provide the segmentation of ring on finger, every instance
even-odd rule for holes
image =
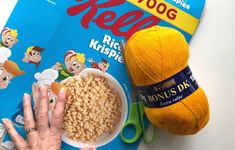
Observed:
[[[37,129],[38,128],[35,127],[31,128],[25,129],[26,134],[28,135],[30,133],[37,131]]]

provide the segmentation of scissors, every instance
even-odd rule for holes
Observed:
[[[144,143],[149,144],[153,143],[154,142],[156,138],[155,134],[156,130],[154,126],[152,134],[153,133],[151,137],[148,137],[146,133],[144,121],[144,104],[143,102],[138,100],[135,89],[136,88],[132,87],[133,91],[131,97],[131,102],[130,107],[129,116],[124,126],[121,131],[120,135],[122,140],[126,143],[130,144],[136,142],[139,138],[143,136],[143,139]],[[133,137],[129,138],[126,138],[124,135],[125,129],[128,127],[130,127],[135,129],[135,133]],[[121,41],[120,44],[122,51],[124,51],[125,45],[123,41]],[[129,79],[131,79],[129,74],[128,73]]]

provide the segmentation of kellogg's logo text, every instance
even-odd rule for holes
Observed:
[[[111,10],[100,12],[102,13],[97,14],[99,10],[103,9],[104,8],[110,8],[121,5],[127,1],[125,0],[110,0],[102,3],[98,3],[98,0],[88,0],[87,2],[83,3],[79,2],[79,0],[78,1],[79,4],[75,6],[71,6],[67,11],[70,16],[74,16],[88,10],[88,11],[82,18],[81,23],[84,28],[89,28],[89,26],[92,22],[96,24],[98,26],[103,29],[107,29],[111,30],[114,35],[119,36],[123,36],[127,39],[134,33],[139,30],[153,26],[159,23],[160,19],[159,18],[155,16],[151,16],[143,18],[144,12],[145,11],[137,10],[133,10],[126,13],[119,17],[116,13],[110,9]],[[128,25],[131,25],[126,31],[122,31],[121,28],[128,26]],[[158,7],[161,9],[163,9],[163,7]],[[94,17],[98,15],[96,18]]]

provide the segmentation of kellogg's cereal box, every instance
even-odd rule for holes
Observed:
[[[117,91],[122,102],[123,113],[121,119],[120,130],[127,117],[129,105],[131,102],[131,87],[125,67],[119,42],[122,40],[128,40],[132,34],[141,29],[157,25],[172,27],[182,32],[188,42],[189,42],[197,28],[205,4],[205,0],[112,0],[43,0],[30,1],[28,0],[19,0],[10,18],[1,33],[0,44],[0,97],[1,101],[0,110],[0,118],[10,118],[19,132],[24,136],[24,118],[22,104],[22,97],[24,92],[32,93],[33,105],[33,109],[36,109],[38,104],[37,94],[38,86],[43,85],[48,86],[49,100],[49,111],[48,115],[49,119],[52,117],[53,111],[57,98],[57,93],[53,86],[54,82],[59,84],[70,77],[83,75],[91,72],[99,76],[107,77],[113,89]],[[127,144],[122,141],[119,135],[120,129],[109,140],[101,139],[99,144],[94,144],[99,149],[120,149],[124,150],[137,149],[140,140],[132,144]],[[0,140],[2,149],[14,149],[14,146],[5,130],[3,125],[0,124]],[[77,142],[63,134],[63,139],[62,150],[71,150],[80,147]],[[132,134],[128,129],[125,134]]]

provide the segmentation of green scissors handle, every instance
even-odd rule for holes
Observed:
[[[120,135],[121,135],[121,139],[126,143],[131,144],[129,143],[133,143],[138,140],[141,135],[143,131],[141,126],[139,122],[139,116],[138,111],[139,113],[138,103],[132,103],[130,107],[130,111],[129,116],[126,123],[123,128]],[[126,138],[124,135],[125,128],[129,127],[127,126],[131,126],[134,127],[135,131],[135,135],[134,136],[130,138]]]
[[[155,140],[155,127],[154,129],[153,136],[152,134],[151,138],[147,137],[145,130],[144,121],[144,106],[143,102],[135,102],[137,103],[132,103],[130,107],[130,111],[129,116],[126,123],[123,128],[120,134],[121,135],[121,139],[126,143],[130,144],[136,142],[141,136],[143,133],[143,139],[146,144],[149,144],[154,142]],[[129,127],[128,126],[134,127],[135,131],[135,135],[133,137],[129,138],[127,138],[124,136],[125,128]]]

